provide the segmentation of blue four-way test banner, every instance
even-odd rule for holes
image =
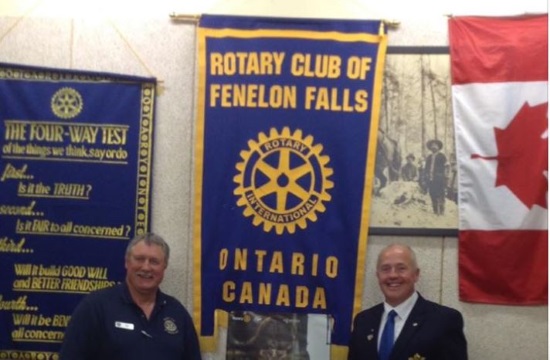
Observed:
[[[28,66],[0,63],[0,359],[33,359],[56,360],[73,310],[87,293],[115,285],[125,279],[124,255],[129,239],[150,230],[150,217],[153,138],[156,79],[116,74]]]

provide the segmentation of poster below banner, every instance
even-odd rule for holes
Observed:
[[[246,311],[229,313],[229,318],[226,355],[226,360],[283,359],[310,360],[330,360],[330,320],[326,315],[312,314],[262,314]]]

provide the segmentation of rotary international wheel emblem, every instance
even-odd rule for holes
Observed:
[[[67,87],[63,87],[54,94],[51,101],[51,107],[54,114],[60,118],[64,119],[68,119],[76,117],[82,110],[83,106],[83,100],[79,92],[74,89]]]
[[[259,132],[258,141],[252,140],[248,142],[249,149],[242,151],[240,155],[243,160],[235,166],[239,172],[234,178],[234,182],[238,184],[233,193],[240,196],[236,204],[244,207],[243,214],[247,217],[253,217],[253,223],[256,227],[263,223],[263,230],[268,233],[274,229],[277,234],[282,235],[285,229],[291,234],[295,232],[297,224],[301,229],[307,228],[307,219],[314,223],[317,219],[316,213],[326,211],[323,203],[332,199],[327,190],[333,188],[333,182],[327,179],[332,175],[333,171],[328,165],[330,158],[321,154],[323,147],[319,144],[314,145],[312,135],[302,138],[302,131],[298,128],[292,135],[289,128],[285,127],[280,134],[275,128],[271,128],[268,136]]]

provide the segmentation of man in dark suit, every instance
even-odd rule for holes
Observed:
[[[385,301],[359,313],[354,320],[353,329],[349,346],[348,360],[467,360],[467,342],[463,331],[464,323],[461,313],[454,309],[434,303],[423,298],[415,289],[415,285],[419,278],[420,271],[418,267],[414,251],[408,245],[394,244],[383,249],[378,257],[376,273],[380,287],[385,297]],[[397,313],[393,322],[393,333],[391,337],[394,341],[388,356],[384,358],[379,353],[380,342],[384,342],[382,334],[389,314],[393,310]]]
[[[445,207],[445,193],[447,185],[447,158],[441,151],[443,147],[443,143],[438,139],[427,141],[426,147],[432,152],[427,157],[425,167],[427,183],[427,187],[432,203],[433,213],[440,216],[444,215]]]

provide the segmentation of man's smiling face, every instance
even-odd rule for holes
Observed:
[[[142,294],[151,293],[155,293],[163,279],[165,270],[167,266],[165,255],[161,247],[155,244],[148,245],[143,241],[136,244],[126,258],[125,265],[127,272],[127,282],[130,289]]]
[[[386,302],[394,307],[400,304],[413,294],[415,290],[415,285],[419,278],[419,270],[415,260],[410,250],[406,247],[398,245],[393,245],[384,250],[380,255],[378,260],[376,273],[380,287],[385,297]]]

